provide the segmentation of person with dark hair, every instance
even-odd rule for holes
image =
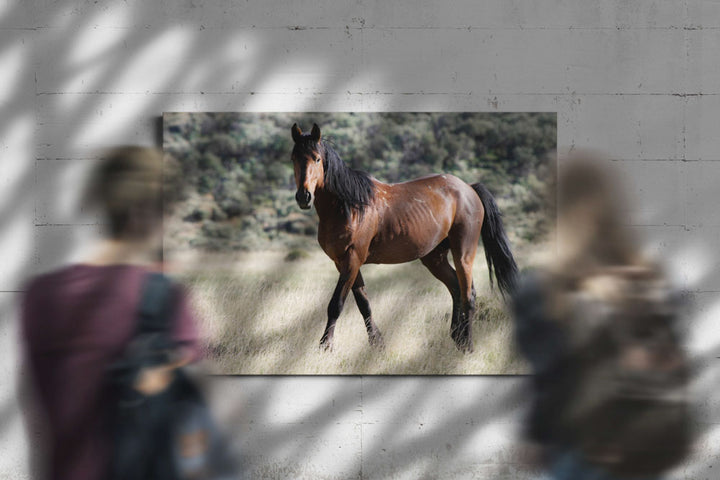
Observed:
[[[123,353],[135,334],[139,307],[144,282],[149,273],[158,270],[161,264],[164,175],[163,152],[150,148],[132,146],[113,149],[105,155],[90,182],[87,199],[101,208],[107,218],[108,235],[85,260],[36,277],[27,284],[23,297],[21,327],[24,346],[24,368],[29,378],[29,388],[40,411],[29,421],[44,426],[48,451],[39,468],[43,478],[70,480],[98,480],[106,478],[112,449],[106,414],[110,401],[105,384],[108,369]],[[171,336],[178,346],[169,363],[142,370],[135,381],[135,388],[147,396],[160,392],[171,382],[172,370],[199,357],[198,335],[187,296],[175,285]]]

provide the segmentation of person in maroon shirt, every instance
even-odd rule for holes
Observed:
[[[32,279],[26,287],[22,305],[22,333],[25,349],[24,369],[28,374],[35,402],[41,411],[39,421],[45,428],[49,450],[41,468],[47,478],[62,480],[97,480],[105,478],[112,447],[105,419],[109,399],[103,386],[107,368],[120,357],[134,334],[143,281],[147,273],[158,269],[158,253],[161,249],[163,186],[163,159],[160,151],[142,147],[122,147],[107,153],[90,184],[89,197],[107,213],[110,235],[85,262],[68,266]],[[160,392],[169,383],[172,369],[198,358],[198,336],[186,294],[182,293],[177,298],[171,334],[181,346],[175,364],[146,369],[138,377],[135,387],[145,394]]]

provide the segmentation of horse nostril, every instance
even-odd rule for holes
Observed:
[[[310,202],[311,198],[311,195],[309,191],[305,190],[298,190],[295,196],[297,202],[302,205],[306,205]]]

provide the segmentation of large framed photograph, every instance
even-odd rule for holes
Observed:
[[[180,201],[167,214],[164,226],[164,252],[168,267],[187,287],[199,319],[207,360],[217,374],[380,374],[384,375],[513,374],[526,373],[526,368],[514,347],[513,328],[507,301],[516,276],[553,249],[553,197],[557,122],[555,113],[165,113],[163,117],[164,149],[172,166],[183,174]]]

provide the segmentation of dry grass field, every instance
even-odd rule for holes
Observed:
[[[207,359],[213,372],[225,374],[377,374],[385,375],[506,374],[526,373],[526,368],[514,348],[512,322],[504,302],[497,291],[490,291],[484,255],[481,246],[475,261],[474,278],[478,294],[477,315],[473,322],[474,352],[466,355],[457,350],[449,335],[451,303],[449,292],[418,261],[399,265],[366,265],[362,269],[375,321],[384,336],[385,350],[369,347],[362,318],[350,294],[336,326],[334,350],[327,352],[319,350],[318,344],[326,322],[326,309],[337,279],[337,273],[332,263],[316,245],[292,260],[284,250],[218,254],[189,252],[173,263],[181,266],[178,276],[190,291],[207,349]],[[543,248],[536,246],[514,252],[520,266],[528,266]]]

